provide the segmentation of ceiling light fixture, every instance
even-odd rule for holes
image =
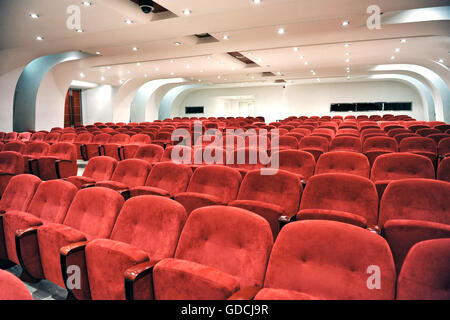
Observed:
[[[174,63],[174,60],[172,59],[168,62],[173,63]]]
[[[342,24],[343,27],[347,26],[351,23],[348,21],[343,21]]]
[[[134,22],[134,21],[130,19],[126,19],[128,20],[125,20],[125,23],[129,25],[133,24]]]
[[[401,43],[405,43],[408,41],[405,39],[401,39],[400,41]]]
[[[132,50],[134,51],[138,51],[138,48],[137,47],[133,47]]]
[[[259,4],[263,1],[261,0],[253,0],[251,1],[255,4]]]
[[[173,72],[170,73],[171,77],[172,76],[176,74]]]
[[[400,48],[396,48],[395,51],[395,52],[399,53],[397,52],[400,52]]]
[[[228,35],[224,35],[223,38],[225,40],[229,40],[229,36]]]
[[[345,43],[344,46],[346,47],[350,47],[350,44],[349,43]]]
[[[136,64],[139,68],[141,65],[141,63],[139,62]]]
[[[285,34],[285,29],[283,28],[279,28],[278,30],[278,34],[283,35],[281,34]]]
[[[155,67],[155,71],[159,71],[159,67]]]
[[[88,1],[82,1],[82,5],[88,7],[92,5],[92,3]]]
[[[147,78],[149,76],[146,74],[144,74],[144,78]]]
[[[76,29],[76,32],[78,33],[82,33],[85,31],[82,29]]]
[[[306,60],[304,63],[304,65],[308,65],[309,64]]]
[[[300,49],[298,47],[294,47],[293,50],[294,51],[296,52]]]
[[[174,45],[179,46],[181,45],[181,42],[178,42],[178,41],[174,43]]]
[[[302,55],[301,54],[300,59],[304,59],[304,56]]]
[[[345,55],[348,56],[350,55],[350,52],[346,52]]]
[[[111,70],[111,66],[109,66],[105,67],[109,70]]]
[[[345,62],[348,63],[350,62],[350,59],[346,59]]]
[[[45,39],[41,36],[36,36],[35,39],[39,41],[41,41]]]
[[[103,75],[101,78],[101,81],[105,81],[105,77]]]
[[[84,73],[80,73],[80,77],[83,78],[85,77]]]
[[[39,17],[40,16],[36,13],[30,13],[29,16],[33,19],[38,19]]]
[[[183,12],[184,15],[189,15],[193,12],[189,9],[184,9]]]
[[[96,55],[100,55],[102,53],[100,51],[96,51]]]
[[[441,58],[437,61],[440,63],[444,63],[444,59]]]
[[[390,56],[392,57],[389,59],[394,60],[397,58],[395,56]]]

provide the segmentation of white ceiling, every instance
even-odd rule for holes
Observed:
[[[432,21],[383,25],[381,30],[369,31],[366,26],[367,8],[374,0],[264,0],[257,6],[250,0],[162,0],[156,1],[179,17],[155,21],[154,17],[141,13],[138,6],[127,0],[91,0],[93,5],[89,7],[81,6],[81,1],[59,0],[26,0],[4,1],[0,3],[0,57],[9,55],[2,63],[11,65],[14,57],[29,60],[44,55],[65,51],[80,50],[100,55],[77,62],[70,62],[77,70],[77,75],[84,73],[78,80],[119,85],[119,81],[147,76],[148,79],[184,77],[195,81],[219,83],[238,82],[259,82],[263,80],[286,79],[346,78],[348,74],[352,77],[367,75],[374,65],[394,63],[407,64],[436,65],[436,60],[445,59],[436,66],[448,73],[450,41],[450,20]],[[384,13],[420,8],[450,5],[449,0],[377,0],[378,4]],[[80,6],[83,34],[66,28],[67,7],[74,4]],[[237,50],[257,63],[258,67],[248,68],[242,63],[226,54]],[[209,33],[220,41],[213,43],[198,45],[192,35],[200,33]],[[281,73],[275,77],[269,78],[260,77],[262,72]],[[32,19],[28,16],[30,12],[38,12],[40,19]],[[192,14],[186,17],[182,12],[185,8],[192,10]],[[277,34],[278,28],[284,28],[287,32],[282,35]],[[131,26],[123,23],[128,18],[135,22]],[[347,19],[351,24],[344,28],[341,23]],[[45,37],[43,41],[34,40],[37,35]],[[401,43],[399,39],[407,39],[407,43]],[[223,35],[228,35],[230,40],[224,40]],[[348,48],[343,43],[351,43]],[[176,46],[177,40],[182,45]]]

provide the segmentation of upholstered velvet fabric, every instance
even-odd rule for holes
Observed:
[[[369,179],[370,173],[370,164],[366,156],[360,153],[340,151],[330,152],[323,154],[320,156],[315,168],[315,175],[327,173],[343,173],[355,175]]]
[[[438,147],[438,154],[441,156],[446,156],[450,155],[450,138],[445,138],[440,141]]]
[[[74,133],[66,133],[61,135],[60,142],[74,143],[77,137],[78,136]]]
[[[178,194],[186,191],[192,175],[192,170],[189,166],[181,164],[176,164],[172,162],[162,162],[154,165],[144,187],[135,187],[130,189],[130,193],[132,197],[140,195],[155,195],[168,196],[172,197]]]
[[[64,224],[80,231],[86,234],[88,238],[107,238],[109,237],[116,220],[117,216],[123,205],[124,201],[123,197],[118,193],[110,189],[95,187],[81,190],[77,193],[71,205],[64,221]]]
[[[175,259],[166,259],[157,264],[154,271],[155,293],[155,298],[159,300],[226,300],[234,293],[239,290],[239,281],[236,277],[212,267],[185,260]]]
[[[434,140],[429,138],[423,137],[409,137],[411,138],[406,138],[401,141],[399,148],[401,152],[408,152],[422,155],[428,157],[432,162],[434,164],[436,160],[437,150],[437,146]]]
[[[8,151],[4,152],[0,152],[0,197],[2,196],[9,182],[14,175],[23,174],[24,170],[23,164],[24,162],[23,157],[20,153]]]
[[[331,142],[329,151],[344,151],[360,153],[362,152],[362,145],[361,141],[359,137],[342,136],[340,137],[335,137]]]
[[[164,152],[164,148],[162,146],[154,144],[149,144],[151,145],[144,145],[139,147],[134,156],[134,158],[144,160],[151,164],[152,164],[156,163],[160,161]]]
[[[113,158],[117,160],[120,160],[119,152],[119,148],[129,143],[131,137],[127,134],[117,134],[112,137],[112,138],[109,143],[108,143],[103,146],[104,154],[105,155]]]
[[[138,186],[144,186],[151,169],[151,165],[146,161],[138,159],[130,159],[119,162],[111,178],[111,181],[100,181],[95,185],[102,187],[110,188],[116,190],[120,190]]]
[[[40,225],[47,222],[58,223],[62,223],[69,207],[77,191],[76,187],[65,181],[56,180],[52,181],[42,182],[39,186],[26,212],[16,211],[10,211],[3,217],[4,235],[9,259],[19,265],[19,262],[16,254],[15,237],[16,230],[25,230],[32,227]]]
[[[423,156],[410,153],[393,153],[379,156],[375,161],[372,167],[371,176],[371,180],[376,183],[376,185],[380,198],[388,184],[393,180],[397,180],[413,178],[418,178],[435,179],[435,172],[433,164],[430,160]]]
[[[39,174],[42,180],[50,180],[58,178],[57,172],[57,168],[59,168],[60,178],[65,178],[76,175],[78,170],[77,161],[77,156],[76,149],[74,145],[70,143],[57,143],[52,145],[47,155],[38,159]],[[56,162],[59,160],[63,160],[64,161],[58,164]]]
[[[156,266],[153,274],[155,295],[157,299],[214,299],[224,298],[239,288],[262,284],[268,257],[273,243],[270,227],[264,219],[246,210],[238,208],[218,206],[212,206],[198,209],[191,213],[182,232],[175,255],[175,260],[164,260]]]
[[[412,247],[406,258],[398,279],[397,292],[397,299],[402,300],[450,300],[450,290],[449,286],[450,280],[450,238],[445,239],[431,240],[421,242]]]
[[[33,142],[27,144],[23,153],[24,161],[24,171],[25,173],[29,173],[29,161],[33,159],[36,159],[40,157],[45,156],[47,155],[50,149],[50,145],[46,143],[42,142]]]
[[[348,212],[329,209],[303,209],[297,216],[297,220],[331,220],[350,224],[364,228],[368,225],[366,218],[357,214],[350,213]]]
[[[112,138],[113,137],[109,134],[105,133],[101,133],[101,134],[96,135],[93,139],[91,143],[86,143],[86,153],[87,159],[90,159],[94,157],[102,155],[99,151],[99,146],[102,146],[108,144]]]
[[[60,248],[73,243],[89,240],[84,233],[68,226],[60,224],[49,223],[39,227],[38,232],[39,252],[41,263],[45,278],[46,279],[62,287],[65,287],[62,276],[60,264]]]
[[[282,229],[273,248],[267,270],[264,284],[265,288],[292,290],[310,296],[314,299],[361,300],[372,300],[394,299],[396,277],[393,260],[388,244],[382,237],[367,230],[351,225],[333,221],[300,221],[289,224]],[[369,266],[378,266],[380,271],[381,290],[370,290],[367,285]],[[289,294],[290,297],[304,299],[303,295],[294,296]]]
[[[215,165],[208,165],[197,168],[192,176],[186,193],[180,193],[175,196],[175,200],[179,202],[185,207],[188,214],[190,214],[193,210],[204,206],[222,204],[227,204],[236,198],[241,181],[241,176],[237,170],[228,167]]]
[[[7,211],[12,210],[25,211],[28,207],[41,181],[37,176],[23,174],[12,177],[4,193],[0,200],[0,211]]]
[[[165,150],[161,159],[161,162],[167,162],[169,161],[177,163],[192,164],[194,163],[194,158],[193,151],[191,147],[187,146],[175,145],[177,146],[168,146]],[[178,159],[173,159],[172,154],[175,153],[178,158],[183,160],[181,161],[176,160]],[[190,162],[187,161],[189,160]]]
[[[77,159],[83,159],[83,155],[81,153],[81,146],[91,143],[93,139],[93,135],[90,133],[80,133],[73,144],[74,144],[77,150]]]
[[[124,145],[124,147],[123,154],[125,159],[133,158],[139,147],[143,145],[150,144],[152,139],[146,134],[137,134],[133,136],[132,136],[128,144]]]
[[[61,133],[57,132],[50,132],[46,137],[44,141],[47,143],[51,144],[58,143],[60,139],[61,135]]]
[[[110,180],[115,169],[118,163],[116,159],[110,157],[106,157],[95,157],[90,159],[84,171],[83,176],[75,176],[67,178],[67,180],[75,185],[80,189],[83,184],[92,183],[99,181],[104,181]]]
[[[399,271],[405,257],[412,245],[418,242],[435,238],[450,237],[450,210],[448,206],[450,195],[450,183],[439,181],[424,179],[410,179],[391,182],[387,188],[380,204],[380,215],[378,224],[383,227],[382,233],[388,240],[395,258],[397,269]]]
[[[314,174],[315,162],[314,156],[308,152],[297,150],[283,150],[278,153],[279,163],[279,169],[281,169],[298,175],[300,179],[304,181],[308,181],[310,177]],[[275,155],[272,155],[272,159]]]
[[[274,300],[278,301],[283,300],[285,301],[290,300],[319,300],[319,298],[303,293],[291,290],[279,289],[268,288],[264,288],[260,291],[259,291],[254,300]]]
[[[339,211],[361,216],[366,219],[368,224],[376,225],[378,216],[378,197],[376,189],[373,183],[369,180],[355,175],[330,173],[318,175],[311,178],[308,183],[303,194],[299,212],[296,219],[302,219],[302,210],[309,209],[307,214],[312,214],[312,210],[321,209]],[[324,216],[318,211],[319,218]],[[342,214],[338,221],[342,221]]]
[[[319,136],[307,136],[302,139],[299,143],[299,150],[301,150],[306,151],[314,155],[316,161],[318,160],[319,156],[323,153],[328,152],[329,148],[329,141],[327,138]]]
[[[298,142],[296,138],[292,136],[283,136],[279,137],[279,150],[297,150],[298,148]]]
[[[12,274],[6,271],[0,270],[0,300],[3,301],[9,300],[13,301],[22,300],[33,300],[31,295],[26,286],[22,282],[21,280],[16,277]]]
[[[94,240],[86,246],[86,256],[91,294],[93,299],[124,299],[123,280],[123,273],[130,267],[146,261],[150,258],[154,260],[160,260],[174,255],[178,239],[187,217],[185,210],[180,204],[172,200],[155,196],[143,196],[129,199],[123,207],[112,232],[110,240]],[[106,262],[109,266],[107,271],[104,267]]]
[[[438,179],[443,181],[450,182],[450,157],[447,157],[441,161],[438,168],[437,177]]]

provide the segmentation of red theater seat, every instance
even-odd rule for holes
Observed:
[[[73,133],[66,133],[62,134],[60,139],[59,142],[75,143],[73,142],[75,142],[77,138],[77,134]]]
[[[435,179],[435,171],[430,159],[420,155],[409,153],[393,153],[379,156],[374,162],[371,173],[371,179],[376,185],[379,196],[381,198],[387,186],[391,181],[396,180],[415,178]]]
[[[34,160],[47,155],[50,149],[50,145],[44,142],[32,142],[27,144],[23,153],[24,163],[24,173],[32,173],[38,176],[38,168]]]
[[[90,133],[80,133],[73,144],[76,146],[77,152],[77,159],[82,159],[86,161],[88,160],[88,158],[86,152],[86,145],[92,142],[94,136]]]
[[[50,223],[62,223],[66,215],[68,209],[77,191],[73,185],[67,182],[59,180],[41,182],[27,210],[21,211],[9,211],[3,217],[3,224],[6,248],[9,260],[17,264],[20,264],[17,254],[15,239],[16,230],[25,230],[45,224]],[[36,264],[24,259],[24,264],[28,270],[36,270]],[[25,244],[23,250],[29,249]]]
[[[378,218],[378,197],[376,189],[374,185],[370,180],[354,175],[345,174],[329,173],[314,176],[309,180],[302,197],[300,206],[300,210],[297,215],[297,220],[307,220],[311,219],[328,220],[333,220],[351,224],[364,228],[376,226]]]
[[[193,164],[194,162],[193,154],[193,150],[192,148],[188,146],[177,145],[175,146],[169,146],[165,149],[161,159],[160,161],[163,162],[171,161],[172,162],[182,164],[180,163],[187,164]]]
[[[329,151],[346,151],[350,152],[361,153],[362,151],[362,146],[360,138],[358,137],[341,136],[339,137],[335,137],[331,142],[330,146]]]
[[[0,288],[3,288],[0,291],[0,301],[15,301],[19,300],[22,301],[29,300],[33,300],[31,295],[27,288],[20,279],[15,276],[7,271],[0,270]]]
[[[393,181],[387,187],[380,204],[380,213],[378,225],[382,228],[382,234],[387,240],[392,250],[397,269],[398,273],[406,256],[411,247],[418,242],[430,239],[450,237],[450,216],[448,206],[450,195],[450,183],[427,179],[406,179],[408,180]]]
[[[61,133],[59,132],[52,132],[47,134],[45,140],[43,141],[51,145],[55,143],[58,143],[61,137]]]
[[[82,146],[82,152],[86,157],[85,161],[86,160],[88,160],[94,157],[103,155],[103,150],[101,146],[108,144],[112,138],[113,137],[109,134],[105,133],[100,133],[102,134],[95,135],[91,143],[88,143]]]
[[[256,213],[265,218],[269,223],[275,239],[281,227],[280,222],[284,223],[290,220],[296,213],[298,209],[301,195],[302,195],[303,187],[298,176],[292,173],[283,170],[269,169],[261,169],[248,172],[243,181],[236,201],[230,203],[231,206],[239,207]]]
[[[22,243],[26,244],[27,250],[20,251],[23,261],[37,261],[40,266],[34,274],[30,269],[27,269],[32,276],[38,279],[46,279],[64,288],[65,286],[62,276],[60,262],[60,249],[65,246],[88,240],[100,239],[109,237],[116,221],[118,215],[123,205],[124,201],[120,194],[112,190],[104,188],[89,188],[80,191],[76,194],[64,220],[63,224],[47,223],[37,228],[33,228],[23,232],[16,232],[16,243],[21,243],[20,248],[22,248]],[[85,284],[86,279],[81,278],[81,290],[74,289],[74,292],[77,297],[82,297],[86,295],[86,291],[89,292],[89,286]],[[79,257],[75,256],[73,260],[68,260],[68,266],[77,265],[82,269],[86,266],[81,264]]]
[[[127,190],[132,187],[140,186],[144,186],[151,169],[151,165],[147,162],[143,160],[137,159],[130,159],[119,162],[110,180],[97,181],[96,186],[101,187],[112,189],[118,191],[122,191]]]
[[[441,157],[445,157],[450,156],[450,138],[445,138],[440,141],[438,147],[438,155]]]
[[[316,161],[317,161],[321,154],[329,151],[329,140],[323,137],[319,136],[307,136],[302,139],[299,144],[299,150],[301,150],[306,151],[310,153],[314,156]]]
[[[373,137],[366,139],[363,148],[363,152],[367,157],[371,165],[372,166],[376,158],[381,155],[389,153],[398,152],[398,146],[397,142],[394,138],[381,136],[379,137]]]
[[[437,146],[434,140],[429,138],[419,137],[409,137],[411,138],[406,138],[401,141],[399,148],[401,152],[406,152],[413,153],[429,157],[433,164],[437,163],[436,162],[437,152]]]
[[[310,177],[314,174],[315,165],[316,165],[314,157],[311,153],[305,151],[295,150],[284,150],[272,155],[271,160],[271,164],[277,156],[279,160],[278,168],[296,174],[300,179],[301,181],[306,183]]]
[[[10,210],[14,210],[25,211],[30,203],[41,181],[38,177],[31,175],[26,174],[23,174],[12,177],[3,194],[0,200],[0,214],[5,213]]]
[[[121,153],[122,148],[127,144],[130,142],[130,136],[126,134],[117,134],[112,137],[112,138],[109,143],[102,146],[104,155],[114,158],[117,160],[121,160],[125,159],[125,155]]]
[[[450,300],[450,289],[448,286],[450,279],[450,238],[445,239],[439,239],[420,242],[413,246],[406,257],[401,271],[398,278],[397,293],[397,299],[402,300]]]
[[[77,161],[76,157],[77,157],[76,147],[70,143],[56,143],[51,146],[49,151],[47,155],[37,159],[38,165],[38,169],[39,175],[42,180],[46,180],[59,179],[68,177],[76,175],[78,170]]]
[[[73,256],[80,255],[80,251],[85,253],[86,272],[84,276],[88,279],[90,298],[96,300],[125,300],[124,279],[124,273],[129,281],[129,296],[136,300],[149,300],[154,298],[153,294],[151,274],[141,274],[138,270],[142,270],[144,265],[149,268],[153,267],[160,260],[173,257],[175,252],[179,237],[186,220],[186,214],[184,208],[174,200],[153,196],[144,196],[131,199],[125,202],[109,239],[97,239],[87,243],[81,243],[76,246],[68,246],[61,249],[63,265],[68,265],[67,261]]]
[[[18,139],[17,139],[18,141],[26,143],[30,141],[32,134],[31,132],[23,132],[18,135]]]
[[[378,235],[357,227],[333,221],[302,221],[287,225],[281,232],[274,245],[269,262],[264,283],[264,288],[256,295],[255,300],[393,300],[395,296],[395,288],[396,276],[391,253],[388,245],[384,239]],[[371,274],[377,274],[379,280],[370,281]],[[369,283],[375,288],[368,288]]]
[[[121,152],[123,156],[123,159],[128,159],[133,158],[137,151],[139,147],[145,145],[150,144],[152,140],[151,137],[146,134],[137,134],[132,136],[128,144],[124,145]]]
[[[182,164],[178,164],[171,162],[162,162],[156,164],[152,169],[150,174],[146,182],[145,186],[134,187],[130,189],[130,196],[135,197],[141,195],[157,195],[167,197],[173,197],[176,195],[186,191],[192,175],[192,171],[191,167]]]
[[[227,299],[241,288],[252,286],[262,286],[266,267],[273,241],[268,223],[257,215],[242,209],[230,207],[214,206],[195,210],[188,219],[180,237],[174,259],[164,259],[155,266],[153,273],[154,294],[156,299],[161,300],[222,300]]]
[[[437,174],[437,178],[440,180],[448,182],[450,182],[450,157],[447,157],[440,162]]]
[[[232,201],[235,200],[242,180],[241,176],[237,170],[228,167],[216,165],[206,165],[196,169],[192,176],[186,192],[177,194],[174,199],[182,204],[185,208],[188,215],[194,210],[201,207],[216,205],[226,205]]]
[[[95,157],[90,159],[84,171],[82,176],[71,176],[66,179],[73,184],[80,190],[84,184],[94,184],[99,181],[110,180],[116,168],[118,162],[116,159],[109,157],[104,156],[100,157]]]
[[[22,142],[18,141],[13,141],[15,142],[10,142],[6,144],[3,148],[3,151],[7,151],[20,153],[21,154],[24,152],[26,144]]]
[[[298,149],[298,141],[296,137],[292,136],[285,136],[287,135],[279,137],[279,150],[294,150]]]
[[[6,143],[16,141],[18,137],[18,133],[16,132],[8,132],[10,133],[6,133],[3,138],[3,142]]]
[[[2,196],[4,191],[12,177],[16,175],[24,173],[24,162],[23,157],[20,153],[7,151],[8,152],[0,152],[0,197]]]
[[[151,144],[147,145],[143,145],[139,147],[133,158],[143,160],[147,162],[151,165],[152,165],[160,161],[162,157],[164,152],[164,148],[162,146],[154,144]]]
[[[315,169],[315,175],[326,173],[344,173],[356,175],[363,177],[368,179],[370,175],[370,164],[366,156],[360,153],[340,151],[330,152],[321,155],[318,160]]]

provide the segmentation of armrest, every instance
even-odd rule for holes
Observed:
[[[86,144],[82,144],[81,146],[80,144],[80,153],[84,161],[88,161],[87,152],[87,146]]]
[[[374,233],[381,234],[381,228],[377,225],[368,225],[367,227],[367,231],[368,230]]]
[[[13,173],[0,172],[0,176],[14,176],[17,174]]]
[[[36,226],[30,228],[16,231],[15,236],[16,253],[20,264],[26,274],[33,280],[38,281],[44,277],[40,259],[38,242],[37,235],[38,230],[41,226]]]
[[[56,160],[55,161],[55,165],[57,178],[60,179],[61,179],[61,174],[60,165],[63,163],[71,163],[71,161],[70,160],[58,159]]]
[[[119,146],[118,149],[118,153],[119,159],[120,161],[125,160],[125,156],[124,151],[125,147],[122,145],[123,146]]]
[[[90,299],[90,294],[85,257],[85,249],[88,242],[86,241],[82,241],[65,246],[60,249],[60,263],[63,281],[66,288],[70,296],[76,299],[82,300],[86,299]],[[79,267],[82,274],[80,276],[80,288],[69,288],[68,283],[69,277],[67,273],[67,268],[73,265]]]
[[[228,300],[253,300],[257,294],[261,289],[260,287],[247,287],[240,289],[240,290],[232,295]]]
[[[286,224],[291,222],[294,221],[295,216],[296,218],[296,213],[292,213],[294,214],[283,214],[283,215],[278,218],[280,219],[278,219],[281,224]]]
[[[4,210],[0,210],[0,215],[2,215],[6,213],[6,211]]]
[[[125,286],[125,292],[126,300],[131,301],[129,300],[134,300],[134,286],[136,282],[143,278],[148,276],[152,276],[154,267],[160,260],[152,260],[147,262],[134,266],[126,270],[124,274]],[[152,286],[151,281],[149,281],[149,286]]]
[[[99,145],[98,148],[98,152],[99,156],[105,155],[105,149],[104,145]]]
[[[89,184],[85,184],[81,186],[81,189],[91,188],[96,186],[96,184],[94,183],[87,183]]]

